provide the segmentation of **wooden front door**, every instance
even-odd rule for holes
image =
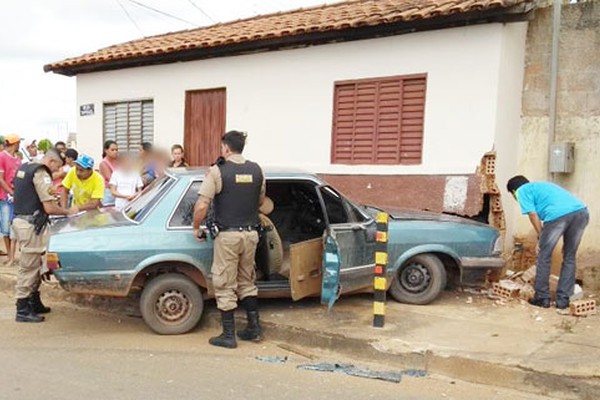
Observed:
[[[217,89],[190,91],[186,91],[185,118],[185,127],[184,146],[186,150],[186,159],[191,166],[207,166],[213,164],[220,154],[220,149],[221,137],[225,133],[226,117],[226,89]]]

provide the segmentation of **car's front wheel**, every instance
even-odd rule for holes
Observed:
[[[393,279],[389,291],[393,298],[398,301],[403,303],[423,305],[430,303],[437,298],[446,285],[447,279],[446,271],[443,264],[438,257],[430,254],[421,254],[410,259],[401,266],[400,266]]]
[[[150,281],[143,289],[140,301],[140,309],[144,320],[149,327],[158,334],[168,335],[183,334],[193,329],[198,323],[202,315],[204,304],[202,294],[198,285],[185,276],[177,273],[160,275]]]

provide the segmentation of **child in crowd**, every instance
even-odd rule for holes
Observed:
[[[60,196],[61,192],[65,189],[62,185],[62,181],[66,176],[70,169],[74,166],[74,162],[78,156],[78,152],[74,149],[68,149],[63,152],[65,156],[65,164],[62,168],[57,171],[53,173],[53,194]]]
[[[120,211],[135,197],[136,193],[142,189],[143,183],[135,161],[131,155],[126,153],[119,156],[119,164],[113,172],[109,184],[112,195],[115,199],[115,208]]]

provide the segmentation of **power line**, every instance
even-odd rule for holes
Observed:
[[[216,21],[209,15],[199,6],[192,0],[188,0],[188,1],[191,5],[197,9],[209,20],[213,23],[216,23]]]
[[[133,24],[143,37],[145,37],[145,35],[139,26],[135,21],[127,10],[121,2],[121,0],[116,0],[119,5],[128,18]]]
[[[140,7],[150,10],[154,12],[177,20],[186,23],[195,27],[199,26],[198,25],[194,23],[176,16],[163,11],[157,9],[147,5],[135,0],[127,0],[130,2]]]

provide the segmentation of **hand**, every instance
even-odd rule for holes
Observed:
[[[77,214],[80,211],[78,207],[74,206],[70,208],[69,207],[67,215],[73,215]]]
[[[194,229],[194,237],[197,241],[201,243],[206,241],[207,237],[207,231],[203,229]]]
[[[41,276],[42,281],[46,282],[50,282],[51,280],[52,271],[48,271],[44,273]]]

